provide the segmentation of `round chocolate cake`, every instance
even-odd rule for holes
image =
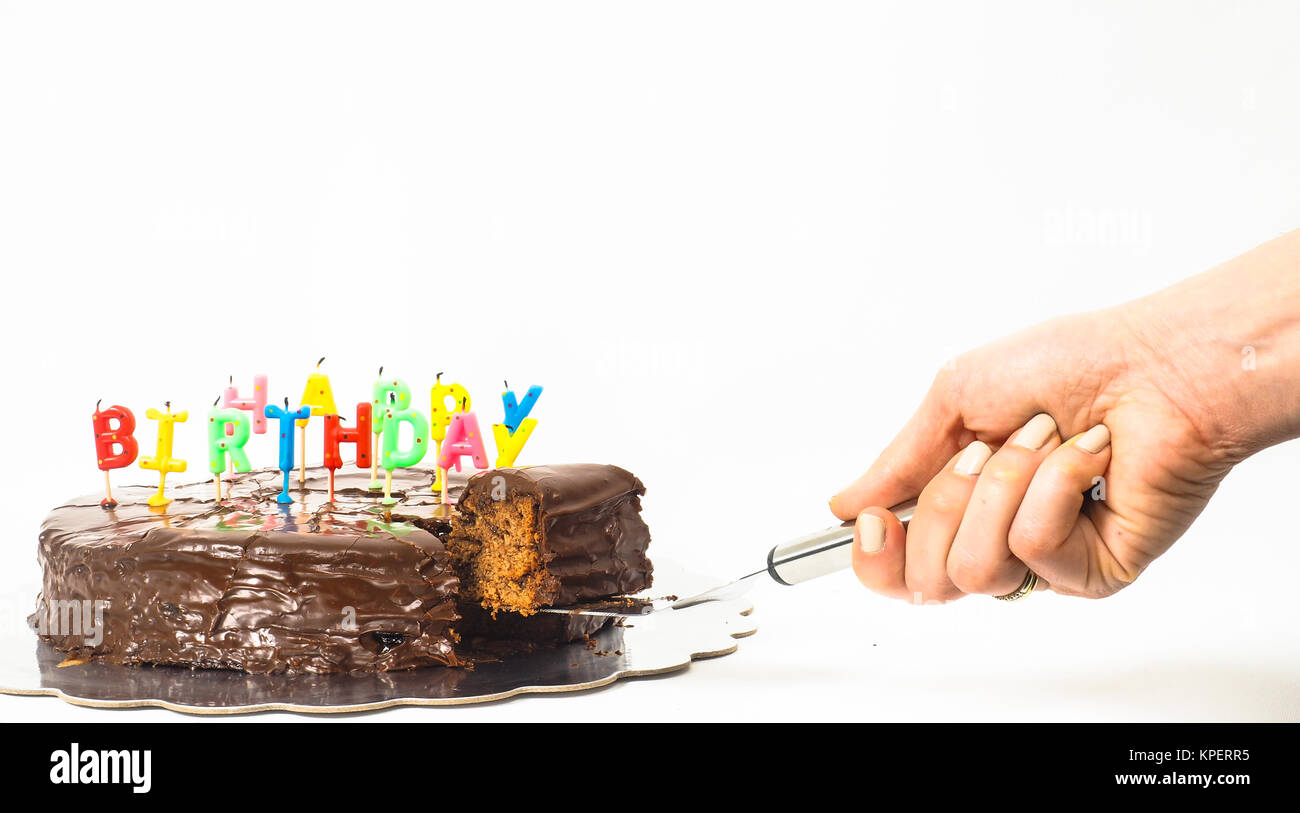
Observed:
[[[485,639],[562,643],[595,632],[607,619],[561,614],[534,614],[540,608],[640,591],[650,586],[649,533],[640,516],[641,482],[616,466],[579,464],[484,471],[468,479],[450,474],[449,506],[432,489],[434,472],[408,469],[394,471],[393,506],[383,506],[365,471],[339,472],[331,502],[325,469],[310,469],[301,487],[294,472],[291,504],[276,503],[283,475],[276,469],[226,477],[225,499],[217,503],[211,481],[168,489],[173,502],[160,508],[146,504],[153,487],[120,487],[115,508],[103,509],[98,496],[74,500],[53,510],[42,526],[38,545],[44,585],[31,625],[71,663],[92,659],[111,663],[236,669],[258,673],[367,672],[430,666],[460,666],[472,661]],[[462,514],[453,504],[463,499],[475,512]]]

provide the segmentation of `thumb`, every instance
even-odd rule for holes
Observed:
[[[866,508],[875,506],[887,508],[917,497],[925,486],[960,449],[960,437],[962,426],[959,415],[945,405],[941,397],[933,389],[920,407],[900,432],[865,473],[830,499],[830,509],[841,520],[853,519]]]

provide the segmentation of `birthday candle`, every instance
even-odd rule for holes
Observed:
[[[442,443],[446,436],[447,429],[454,414],[466,412],[471,408],[472,401],[466,388],[458,382],[446,385],[441,383],[442,372],[436,373],[436,382],[431,391],[430,433],[435,443],[438,457],[441,457]],[[431,491],[438,492],[443,491],[444,472],[439,466]],[[452,406],[447,406],[450,397]]]
[[[287,397],[283,409],[276,405],[268,405],[265,409],[265,417],[278,419],[279,423],[279,467],[283,474],[283,489],[277,496],[277,502],[283,504],[293,502],[289,494],[289,479],[294,466],[294,439],[295,421],[310,418],[311,408],[306,405],[294,411],[289,410]]]
[[[324,461],[329,473],[329,501],[334,502],[334,481],[335,471],[343,466],[340,445],[347,443],[356,445],[356,467],[363,469],[370,467],[371,449],[371,427],[372,405],[366,401],[356,404],[356,422],[354,427],[342,427],[340,415],[331,414],[324,416]]]
[[[301,442],[299,483],[300,487],[305,481],[306,455],[306,431],[310,416],[323,416],[329,414],[338,414],[328,376],[318,371],[326,357],[322,357],[317,361],[316,372],[310,373],[299,405],[310,407],[309,416],[296,421],[296,426],[302,430]]]
[[[396,468],[408,468],[416,465],[424,458],[428,448],[429,426],[427,418],[416,409],[393,410],[387,409],[384,416],[385,428],[383,436],[382,465],[386,472],[385,487],[383,503],[389,506],[397,501],[391,497],[392,472]],[[410,449],[404,450],[399,449],[400,435],[400,425],[406,423],[412,427],[414,439]]]
[[[438,462],[439,468],[448,469],[454,466],[457,471],[461,471],[461,457],[469,455],[477,469],[488,469],[489,465],[476,416],[471,412],[465,412],[452,417]]]
[[[112,496],[109,472],[113,469],[125,467],[135,461],[138,453],[138,444],[133,434],[136,424],[134,415],[128,408],[117,405],[101,410],[100,405],[97,401],[93,422],[98,468],[104,472],[106,495],[100,505],[107,510],[118,505]]]
[[[496,468],[502,468],[514,466],[517,457],[538,423],[535,419],[525,418],[513,432],[508,426],[501,424],[494,424],[493,428],[498,454],[495,464]]]
[[[223,408],[219,409],[215,407],[209,411],[209,429],[208,433],[210,470],[214,476],[217,502],[221,500],[221,473],[225,470],[228,455],[232,461],[234,470],[245,474],[252,468],[244,448],[250,437],[250,422],[248,416],[238,408]]]
[[[530,386],[522,401],[517,402],[515,394],[509,387],[508,382],[505,382],[505,390],[502,395],[505,417],[504,424],[512,434],[529,415],[533,407],[543,391],[543,387],[536,385]]]
[[[372,386],[372,432],[377,436],[383,432],[387,413],[390,409],[398,411],[408,409],[411,403],[411,390],[401,378],[383,378],[383,367],[379,367],[379,377]],[[382,488],[376,475],[382,454],[375,454],[372,459],[372,478],[369,488],[374,489]]]
[[[187,410],[172,414],[169,401],[165,405],[167,411],[163,413],[153,408],[147,410],[146,415],[148,419],[159,421],[157,436],[156,452],[154,456],[141,458],[139,464],[142,469],[158,471],[160,476],[158,491],[147,500],[148,506],[159,507],[167,505],[171,500],[165,496],[165,481],[167,474],[185,472],[188,461],[172,458],[174,434],[174,424],[186,422],[189,416]]]
[[[230,383],[223,393],[222,405],[227,408],[251,412],[251,429],[254,434],[265,434],[268,428],[265,410],[268,398],[268,378],[264,373],[253,376],[253,394],[251,398],[241,398],[238,388],[233,385],[233,376]],[[227,423],[227,434],[233,433],[234,429],[233,424]]]

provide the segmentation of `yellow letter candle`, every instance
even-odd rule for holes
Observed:
[[[300,403],[300,407],[310,407],[309,418],[297,420],[295,423],[300,431],[299,441],[300,445],[299,456],[300,460],[299,485],[305,484],[307,426],[311,416],[321,416],[338,413],[328,376],[318,371],[325,358],[321,357],[316,366],[316,371],[309,375]]]
[[[148,506],[159,507],[167,505],[170,501],[165,495],[165,481],[167,474],[185,472],[187,465],[187,461],[173,458],[174,423],[188,421],[188,411],[171,413],[169,401],[165,405],[167,411],[163,413],[153,408],[147,409],[146,418],[159,421],[155,456],[141,458],[139,464],[143,469],[158,471],[160,475],[158,491],[147,500]]]
[[[498,454],[495,464],[496,468],[513,467],[519,453],[531,435],[537,424],[537,419],[525,418],[520,423],[519,427],[512,433],[509,427],[503,424],[494,424],[493,428]]]

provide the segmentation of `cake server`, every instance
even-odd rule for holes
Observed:
[[[800,537],[772,548],[767,554],[766,566],[728,583],[685,598],[637,600],[626,608],[611,608],[608,601],[599,603],[592,607],[581,606],[544,608],[539,612],[574,615],[616,617],[643,615],[662,610],[680,610],[708,602],[736,599],[748,592],[765,574],[778,584],[791,586],[851,567],[851,546],[854,540],[854,521],[850,521]],[[905,526],[909,525],[917,503],[912,500],[890,509]]]

